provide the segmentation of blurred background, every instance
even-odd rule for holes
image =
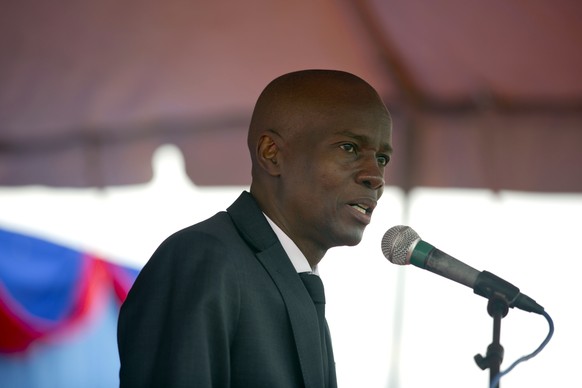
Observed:
[[[246,132],[254,103],[265,84],[280,74],[306,68],[334,68],[358,74],[377,88],[393,115],[395,153],[386,174],[388,188],[359,247],[331,249],[319,268],[326,286],[328,319],[334,340],[339,383],[343,387],[488,386],[488,372],[478,369],[472,356],[485,353],[492,338],[492,321],[486,310],[487,302],[469,289],[419,269],[393,266],[382,255],[379,244],[385,231],[396,224],[409,224],[427,241],[479,270],[488,270],[514,283],[544,307],[555,320],[556,334],[545,350],[501,380],[506,387],[546,387],[563,380],[580,387],[582,379],[576,372],[578,350],[582,342],[577,275],[582,268],[579,246],[582,214],[582,23],[582,3],[569,0],[502,1],[308,0],[191,1],[3,1],[0,14],[0,316],[0,372],[3,387],[116,387],[119,364],[115,334],[118,309],[138,272],[161,241],[171,233],[224,209],[250,184],[250,161],[246,147]],[[501,342],[506,351],[502,370],[519,357],[534,350],[546,336],[549,326],[542,316],[513,310],[502,321]]]

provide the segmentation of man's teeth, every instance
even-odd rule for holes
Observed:
[[[366,214],[367,212],[367,208],[363,207],[360,205],[351,205],[353,208],[357,210],[363,214]]]

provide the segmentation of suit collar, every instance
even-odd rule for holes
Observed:
[[[237,228],[247,242],[252,246],[255,251],[261,251],[277,243],[278,239],[270,227],[257,203],[252,195],[244,190],[238,198],[227,210]]]

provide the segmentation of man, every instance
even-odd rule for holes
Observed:
[[[310,297],[312,275],[303,283],[304,273],[316,272],[317,265],[330,247],[359,244],[384,187],[384,169],[391,155],[391,117],[376,91],[363,80],[349,73],[327,70],[306,70],[283,75],[268,85],[257,101],[249,128],[248,143],[252,161],[252,185],[225,212],[176,233],[163,242],[141,272],[121,309],[118,330],[118,341],[121,364],[120,377],[122,387],[300,387],[313,388],[337,386],[331,343],[324,319],[318,315],[323,297]]]

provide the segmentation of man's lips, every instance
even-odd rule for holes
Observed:
[[[352,204],[354,205],[350,205],[350,206],[363,214],[368,214],[369,209],[367,206],[360,204]]]
[[[371,215],[373,211],[376,206],[376,201],[371,200],[367,199],[360,199],[362,200],[357,200],[349,203],[350,208],[351,207],[363,215],[371,216]]]

